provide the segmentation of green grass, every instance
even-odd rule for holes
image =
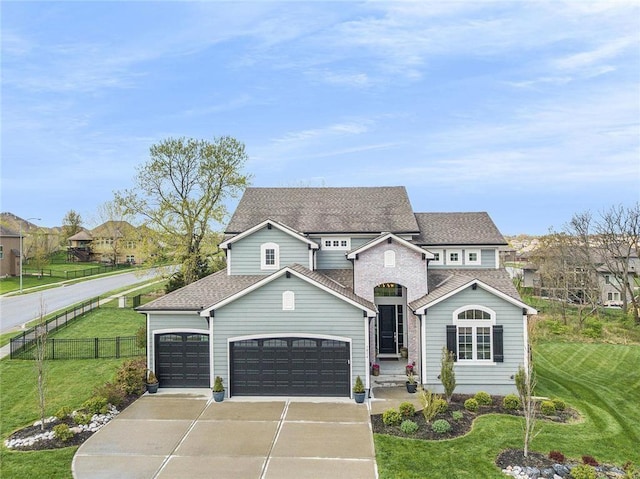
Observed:
[[[535,349],[534,357],[538,379],[537,394],[562,398],[571,406],[579,410],[583,417],[581,422],[567,425],[540,421],[540,433],[532,442],[532,450],[546,454],[551,450],[559,450],[568,457],[578,459],[585,454],[593,455],[598,461],[622,465],[628,460],[640,464],[640,453],[637,445],[640,441],[640,409],[637,404],[640,393],[640,346],[550,342],[539,344]],[[435,479],[478,478],[504,478],[493,462],[501,450],[508,448],[522,448],[522,435],[521,418],[487,414],[478,418],[469,434],[461,438],[445,441],[419,441],[380,435],[374,436],[380,478],[430,478]]]
[[[50,337],[71,339],[82,338],[129,336],[134,336],[139,328],[145,325],[146,320],[145,316],[128,308],[117,308],[117,300],[110,303],[90,312],[84,317],[70,324],[68,327],[58,330],[50,335]]]
[[[52,415],[62,406],[77,408],[90,397],[94,388],[113,378],[115,372],[123,360],[87,360],[47,361],[48,380],[47,385],[47,415]],[[26,361],[3,359],[0,363],[0,434],[3,440],[13,431],[31,423],[38,419],[38,399],[36,387],[36,374],[33,361]],[[71,447],[55,451],[27,452],[8,451],[3,445],[0,449],[0,478],[71,478],[71,463],[76,447]]]

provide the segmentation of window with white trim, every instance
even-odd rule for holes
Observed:
[[[274,243],[265,243],[261,245],[261,270],[274,270],[279,268],[279,246]]]
[[[462,265],[462,250],[447,250],[446,263],[448,265]]]
[[[284,291],[282,294],[282,307],[283,311],[291,311],[295,310],[295,293],[292,291]]]
[[[457,354],[458,361],[488,362],[492,361],[493,343],[493,337],[492,330],[495,323],[495,313],[490,309],[480,306],[469,306],[458,309],[454,312],[453,321],[457,328],[456,338]]]
[[[388,250],[384,252],[384,267],[391,268],[395,268],[396,264],[396,256],[395,251],[391,250]]]
[[[439,250],[429,249],[429,250],[434,256],[435,257],[428,262],[432,265],[443,265],[444,263],[444,252],[443,250]]]
[[[335,238],[322,238],[321,245],[322,243],[322,249],[329,250],[342,250],[346,251],[351,249],[350,238],[346,237],[337,237]]]
[[[465,264],[468,265],[472,266],[481,265],[481,251],[478,249],[467,249],[469,250],[465,250]]]

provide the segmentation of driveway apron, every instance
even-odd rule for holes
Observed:
[[[229,479],[275,479],[333,477],[376,478],[377,472],[369,412],[367,406],[345,401],[340,402],[279,399],[250,401],[233,399],[218,403],[203,398],[174,395],[146,395],[134,403],[88,440],[78,450],[71,465],[75,479],[119,478],[124,479],[214,478]]]

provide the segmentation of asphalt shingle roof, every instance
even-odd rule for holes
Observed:
[[[238,234],[268,219],[272,219],[281,223],[302,233],[333,233],[374,232],[417,233],[419,230],[405,187],[346,187],[344,188],[247,188],[226,230],[226,234]]]
[[[226,269],[208,276],[137,308],[143,311],[160,310],[177,310],[198,311],[217,303],[235,294],[265,278],[265,275],[227,275]]]
[[[218,303],[223,300],[238,293],[260,281],[269,277],[264,275],[227,275],[226,270],[222,270],[137,308],[140,311],[200,311]],[[371,310],[376,310],[375,304],[356,295],[349,289],[335,280],[317,271],[312,271],[298,264],[290,265],[290,269],[303,275],[329,289]]]
[[[506,245],[507,243],[488,214],[484,212],[456,212],[454,213],[416,213],[415,217],[420,228],[420,236],[413,239],[416,244],[433,246],[438,245]]]
[[[411,303],[410,307],[415,310],[431,303],[467,284],[475,280],[479,280],[483,283],[496,289],[518,301],[523,302],[506,269],[439,269],[429,271],[428,280],[429,293]]]

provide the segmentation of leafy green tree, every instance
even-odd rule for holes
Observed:
[[[249,183],[249,176],[242,172],[248,157],[243,143],[229,136],[222,136],[210,141],[188,138],[168,138],[150,147],[150,159],[138,168],[134,188],[116,193],[116,201],[129,211],[144,218],[146,223],[158,235],[157,242],[166,246],[165,250],[175,252],[175,259],[181,263],[181,269],[174,281],[173,288],[188,284],[210,273],[209,257],[213,252],[205,249],[210,238],[214,236],[212,229],[213,223],[222,223],[227,214],[225,199],[237,197]]]
[[[61,246],[67,246],[68,238],[76,234],[82,230],[82,219],[79,213],[72,209],[68,211],[62,221]]]

